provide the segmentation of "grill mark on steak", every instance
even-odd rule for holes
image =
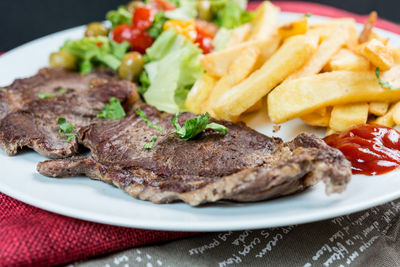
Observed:
[[[59,126],[57,122],[59,117],[63,117],[73,124],[76,131],[96,120],[97,113],[109,102],[110,97],[116,97],[124,104],[130,104],[138,98],[135,86],[131,82],[117,80],[113,75],[100,71],[91,74],[85,75],[65,71],[61,69],[41,69],[38,74],[30,78],[17,80],[7,88],[6,99],[0,99],[7,107],[6,111],[7,115],[0,121],[0,147],[6,151],[8,155],[15,155],[21,147],[28,147],[47,157],[54,158],[68,157],[79,152],[77,138],[73,138],[70,142],[66,142],[66,138],[58,134]],[[54,93],[60,88],[66,89],[67,93],[59,94],[53,98],[38,99],[38,93]]]
[[[158,122],[165,130],[151,150],[144,150],[143,146],[158,132],[150,127],[134,113],[118,121],[102,122],[94,123],[80,131],[80,141],[91,151],[89,156],[47,161],[38,164],[38,170],[41,174],[53,177],[63,177],[83,175],[112,184],[124,190],[134,197],[156,203],[167,203],[181,200],[191,205],[198,205],[223,199],[246,202],[266,199],[298,192],[323,180],[328,194],[343,191],[351,176],[350,164],[339,150],[329,147],[321,140],[310,134],[301,134],[292,141],[284,144],[280,138],[268,137],[249,128],[243,124],[215,121],[229,128],[227,135],[208,129],[192,140],[184,141],[173,135],[164,134],[173,130],[170,121],[172,115],[160,114],[155,108],[145,106],[141,108],[153,122]],[[186,112],[179,117],[180,124],[194,115]]]

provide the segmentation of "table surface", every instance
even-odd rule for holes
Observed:
[[[85,261],[72,264],[77,267],[116,266],[205,266],[226,266],[230,265],[251,266],[380,266],[400,266],[400,199],[381,206],[353,214],[315,223],[285,227],[250,231],[210,233],[167,243],[135,248]]]

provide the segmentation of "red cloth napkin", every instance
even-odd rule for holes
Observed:
[[[0,266],[47,266],[64,264],[141,245],[187,237],[196,233],[186,233],[144,230],[111,226],[79,220],[51,213],[26,204],[0,193]],[[367,17],[357,15],[323,5],[301,2],[293,2],[281,1],[275,3],[284,11],[303,13],[309,12],[316,15],[322,15],[332,17],[353,17],[359,22],[364,22]],[[379,19],[377,26],[400,34],[400,27],[392,23]],[[254,9],[259,3],[249,3],[249,8]]]

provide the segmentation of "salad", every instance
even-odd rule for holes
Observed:
[[[107,67],[118,72],[120,78],[138,83],[139,92],[145,102],[156,107],[160,110],[172,113],[182,112],[186,110],[184,105],[187,95],[194,85],[204,74],[205,70],[201,63],[202,56],[211,52],[224,49],[236,35],[235,30],[242,27],[252,20],[254,14],[246,10],[247,0],[148,0],[144,1],[133,1],[108,12],[106,16],[106,22],[95,22],[88,24],[83,38],[76,40],[67,40],[60,50],[50,55],[50,65],[56,67],[62,67],[82,73],[89,73],[96,67]]]

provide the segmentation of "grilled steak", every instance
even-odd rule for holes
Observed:
[[[59,69],[44,69],[32,78],[17,80],[8,87],[2,102],[3,112],[8,113],[0,122],[0,146],[10,155],[15,155],[19,148],[27,146],[47,157],[58,158],[70,156],[78,152],[77,137],[68,142],[65,137],[59,134],[58,118],[64,117],[75,126],[74,131],[78,131],[81,127],[86,126],[96,119],[96,115],[109,101],[110,97],[117,97],[123,104],[137,100],[138,96],[134,85],[129,82],[116,80],[112,75],[102,72],[85,75],[69,72]],[[39,93],[48,93],[55,94],[55,97],[41,99],[37,98]],[[63,91],[59,92],[61,87]]]
[[[98,122],[80,130],[80,141],[91,150],[90,156],[46,161],[38,164],[38,170],[41,174],[52,177],[63,177],[83,175],[112,184],[124,190],[134,197],[156,203],[167,203],[181,200],[191,205],[197,205],[222,199],[241,201],[256,201],[294,193],[302,190],[323,180],[328,194],[343,191],[351,176],[350,164],[339,151],[328,146],[321,140],[312,135],[302,133],[291,142],[283,143],[281,139],[268,137],[240,124],[216,121],[228,127],[229,131],[226,135],[208,129],[192,140],[184,141],[173,135],[165,134],[173,130],[170,121],[171,115],[160,114],[157,110],[146,105],[142,109],[149,119],[163,127],[165,131],[158,139],[153,149],[149,150],[143,149],[143,145],[150,141],[157,131],[148,127],[146,123],[134,113],[118,121]],[[186,113],[180,116],[179,120],[181,124],[194,114]]]

